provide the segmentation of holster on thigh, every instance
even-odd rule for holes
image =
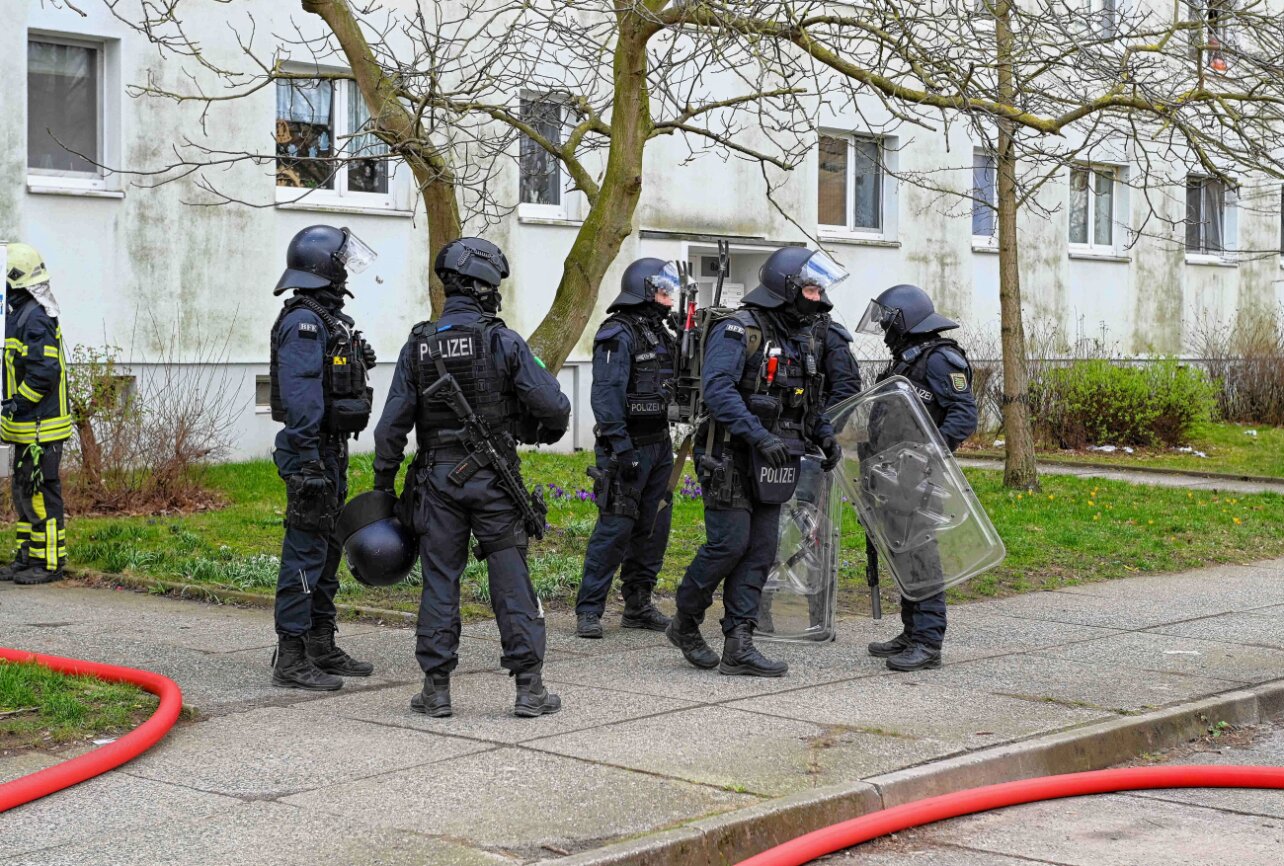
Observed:
[[[524,559],[529,545],[529,538],[521,522],[517,521],[514,525],[512,532],[496,537],[484,538],[477,538],[473,548],[474,557],[479,561],[484,561],[493,554],[512,548],[517,548]]]

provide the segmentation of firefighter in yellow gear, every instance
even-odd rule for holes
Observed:
[[[12,580],[18,584],[41,584],[61,579],[67,559],[65,517],[59,473],[63,448],[72,431],[58,304],[51,293],[46,265],[35,248],[23,243],[10,243],[7,248],[3,401],[0,405],[0,439],[13,447],[12,497],[18,516],[15,561],[0,569],[0,580]]]

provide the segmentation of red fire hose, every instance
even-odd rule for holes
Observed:
[[[76,784],[113,769],[137,757],[160,740],[176,722],[182,707],[182,695],[178,685],[168,678],[153,672],[4,648],[0,646],[0,660],[35,663],[64,674],[92,676],[106,681],[131,683],[159,697],[159,706],[147,721],[120,739],[60,764],[0,785],[0,813]]]
[[[882,810],[809,833],[743,861],[737,866],[801,866],[818,858],[882,836],[948,819],[1005,807],[1052,799],[1135,790],[1175,788],[1245,788],[1284,789],[1284,767],[1234,766],[1169,766],[1105,770],[1043,777],[976,788],[930,798]]]

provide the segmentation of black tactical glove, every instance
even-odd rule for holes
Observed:
[[[368,342],[363,340],[361,346],[361,350],[363,361],[367,370],[375,367],[377,359],[376,354],[372,347]]]
[[[784,467],[789,461],[790,455],[788,447],[779,437],[769,434],[755,446],[764,460],[770,467],[778,469]]]
[[[536,443],[541,444],[554,444],[561,440],[565,435],[567,431],[566,427],[558,428],[549,427],[541,423],[537,429],[535,437]]]
[[[640,473],[640,464],[637,453],[634,449],[630,448],[616,454],[615,458],[617,462],[621,479],[627,482],[631,482],[636,481]]]
[[[7,418],[12,418],[15,416],[17,409],[17,401],[14,399],[3,400],[3,402],[0,406],[0,416]]]
[[[298,474],[300,478],[302,492],[308,496],[320,497],[325,495],[328,483],[323,462],[319,461],[305,461],[300,467]]]
[[[377,491],[381,491],[386,492],[395,496],[395,490],[396,472],[391,473],[383,472],[375,474],[373,489]]]
[[[823,472],[830,472],[838,466],[842,459],[843,453],[841,447],[833,436],[826,436],[819,445],[825,456],[821,464]]]

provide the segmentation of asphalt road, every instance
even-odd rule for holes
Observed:
[[[1284,791],[1190,789],[1090,797],[1033,804],[955,820],[880,840],[816,862],[825,866],[1029,866],[1034,863],[1067,866],[1273,866],[1284,863]],[[1284,765],[1284,727],[1275,726],[1225,734],[1144,764],[1225,764]]]

